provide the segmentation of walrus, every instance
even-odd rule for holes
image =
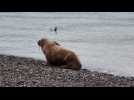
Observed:
[[[43,52],[46,57],[47,63],[49,65],[59,66],[59,67],[67,69],[79,70],[81,69],[81,65],[80,60],[79,60],[77,55],[72,51],[64,48],[63,47],[62,48],[60,44],[55,41],[51,41],[45,38],[43,38],[39,40],[38,43],[38,44],[41,48]]]

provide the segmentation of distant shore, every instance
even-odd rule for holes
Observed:
[[[46,66],[44,62],[45,61],[38,60],[31,58],[20,57],[4,55],[0,55],[0,87],[133,87],[134,85],[134,77],[123,77],[115,76],[110,74],[95,72],[90,71],[86,69],[81,69],[80,71],[76,71],[68,69],[62,69],[50,66]]]

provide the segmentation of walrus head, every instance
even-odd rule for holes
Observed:
[[[53,41],[48,41],[48,39],[43,38],[38,41],[38,44],[40,47],[44,47],[42,46],[46,44],[49,42],[49,44],[56,45],[60,46],[60,44],[55,41],[51,42]]]
[[[46,44],[48,40],[44,38],[43,38],[38,41],[38,45],[41,47]]]

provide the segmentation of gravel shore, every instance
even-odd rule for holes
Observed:
[[[134,85],[134,77],[123,77],[115,76],[110,74],[94,72],[90,71],[86,69],[81,69],[80,71],[76,71],[69,69],[63,69],[57,68],[53,66],[46,66],[44,62],[45,61],[37,60],[36,60],[32,58],[18,57],[14,56],[0,55],[0,87],[133,87]]]

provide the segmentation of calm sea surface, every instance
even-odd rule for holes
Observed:
[[[45,58],[39,47],[37,46],[37,42],[40,38],[45,37],[54,40],[58,41],[63,47],[70,49],[76,52],[80,59],[84,68],[89,69],[95,71],[110,73],[117,75],[130,76],[134,76],[134,12],[48,12],[50,13],[42,12],[22,12],[2,13],[1,11],[0,16],[0,54],[7,54],[20,56],[27,57],[32,57],[38,59],[43,59]],[[58,28],[58,35],[51,31],[51,28],[54,28],[56,25]]]

